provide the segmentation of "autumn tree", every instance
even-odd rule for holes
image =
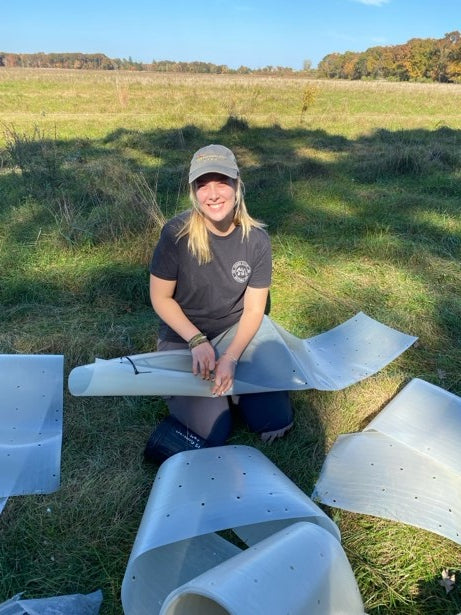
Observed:
[[[461,82],[461,34],[457,31],[447,33],[443,39],[421,39],[415,38],[402,45],[370,48],[363,52],[354,52],[348,51],[342,54],[334,53],[325,56],[318,66],[318,76],[329,78],[358,79],[368,78],[375,79],[383,78],[402,81],[431,80],[446,82]]]

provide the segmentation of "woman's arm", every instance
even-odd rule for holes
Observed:
[[[166,280],[150,274],[150,297],[153,308],[160,318],[179,335],[187,342],[195,335],[201,331],[187,318],[180,306],[174,298],[174,293],[176,286],[176,280]],[[192,370],[194,374],[199,374],[205,379],[209,379],[211,371],[215,369],[215,353],[213,348],[210,343],[203,343],[192,349]]]
[[[252,339],[258,330],[263,318],[269,289],[267,288],[255,288],[247,287],[244,297],[244,309],[238,325],[236,333],[225,354],[221,356],[216,365],[215,376],[215,384],[211,392],[216,395],[223,395],[233,384],[236,363],[248,344]]]
[[[176,281],[159,278],[151,274],[150,277],[150,297],[153,308],[160,318],[169,326],[181,337],[186,341],[190,339],[199,332],[198,328],[186,317],[180,306],[173,297],[176,286]]]

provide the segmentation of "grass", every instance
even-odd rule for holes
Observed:
[[[419,377],[460,395],[461,128],[461,85],[336,82],[310,82],[297,78],[139,74],[1,69],[0,74],[0,266],[2,271],[0,341],[1,353],[56,353],[65,355],[65,376],[75,365],[154,349],[158,322],[149,304],[147,264],[163,218],[187,207],[186,180],[190,154],[205,143],[220,142],[234,149],[240,162],[251,213],[267,222],[274,250],[272,318],[295,334],[305,338],[337,325],[361,310],[384,323],[419,337],[419,343],[373,377],[339,392],[302,391],[292,395],[296,413],[296,428],[283,440],[266,447],[237,420],[231,441],[258,447],[307,494],[311,493],[325,456],[339,434],[360,430],[412,378]],[[158,398],[72,398],[66,391],[61,490],[51,495],[10,498],[0,519],[0,600],[24,590],[26,598],[103,589],[102,615],[120,615],[120,584],[156,470],[141,461],[145,440],[167,409]],[[369,615],[455,615],[461,611],[460,585],[447,595],[439,583],[443,567],[461,574],[459,545],[419,529],[331,508],[328,512],[338,524]]]

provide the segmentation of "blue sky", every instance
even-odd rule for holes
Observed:
[[[82,0],[58,3],[54,0],[5,2],[0,14],[0,51],[17,53],[54,52],[101,52],[112,58],[126,58],[149,63],[155,60],[204,61],[236,68],[242,65],[255,68],[271,65],[302,69],[305,60],[310,60],[314,67],[326,55],[333,52],[362,51],[375,45],[393,45],[407,42],[410,38],[442,38],[445,33],[461,29],[461,0],[127,0]]]

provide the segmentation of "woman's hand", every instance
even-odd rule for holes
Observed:
[[[225,394],[231,387],[234,381],[234,377],[236,365],[236,360],[226,354],[223,354],[216,363],[214,379],[214,385],[211,391],[213,395],[220,396]]]
[[[192,370],[194,375],[199,375],[206,380],[210,380],[211,374],[215,369],[216,363],[215,354],[215,350],[209,342],[205,342],[196,346],[191,350],[192,356]]]

